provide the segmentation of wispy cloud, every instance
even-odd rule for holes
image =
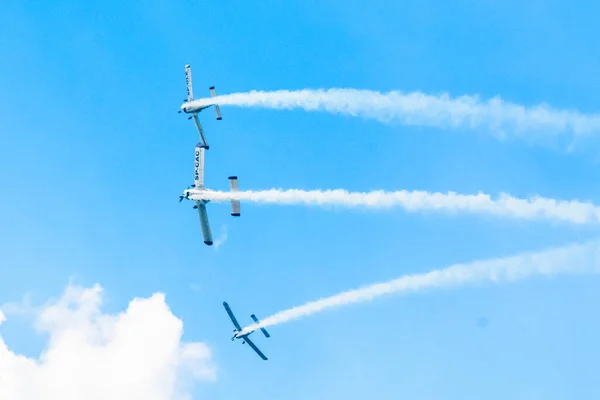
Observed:
[[[227,241],[228,237],[227,230],[227,225],[223,225],[221,228],[220,235],[217,239],[215,239],[213,244],[215,249],[216,250]]]
[[[191,382],[198,380],[212,381],[217,378],[210,350],[203,342],[186,343],[181,340],[183,324],[168,308],[163,294],[157,293],[150,297],[133,299],[125,311],[114,315],[102,313],[100,309],[102,289],[97,285],[90,288],[68,286],[61,298],[46,304],[36,311],[37,329],[49,335],[49,342],[39,358],[29,358],[12,352],[0,336],[0,399],[23,400],[42,400],[59,399],[68,400],[141,399],[170,400],[190,398]],[[10,316],[0,311],[0,324]]]
[[[335,308],[356,303],[371,301],[384,295],[454,287],[489,282],[507,282],[519,280],[541,275],[549,276],[563,274],[600,273],[600,239],[587,242],[568,245],[563,247],[548,249],[537,252],[531,252],[509,257],[478,261],[465,264],[457,264],[441,269],[422,274],[406,275],[387,282],[374,284],[361,288],[348,291],[279,312],[262,320],[259,324],[252,324],[242,330],[246,332],[263,327],[277,325]]]
[[[383,122],[397,122],[408,125],[444,128],[482,129],[499,137],[518,137],[522,139],[529,140],[567,134],[579,137],[600,132],[600,114],[586,114],[576,110],[560,110],[545,104],[525,106],[505,101],[498,96],[484,101],[478,96],[465,96],[453,97],[447,94],[431,95],[419,92],[404,93],[399,91],[381,92],[366,90],[332,88],[334,89],[317,89],[261,91],[223,95],[213,98],[200,99],[182,106],[187,107],[202,106],[213,103],[245,107],[259,107],[277,109],[290,109],[299,108],[309,111],[321,111],[373,119]]]
[[[31,315],[35,314],[39,309],[32,304],[32,297],[30,293],[26,293],[23,297],[21,301],[15,302],[10,302],[4,303],[0,305],[0,311],[2,311],[5,316],[16,315]]]
[[[275,189],[260,191],[221,192],[217,191],[203,192],[199,194],[193,188],[190,192],[190,199],[202,198],[214,201],[227,201],[231,199],[261,203],[327,206],[360,207],[383,209],[397,207],[409,212],[431,212],[436,211],[450,213],[485,213],[498,216],[531,220],[537,219],[559,221],[579,224],[600,222],[600,208],[589,202],[556,200],[535,196],[527,199],[513,197],[503,192],[496,199],[487,194],[480,193],[472,195],[449,192],[445,193],[421,191],[395,191],[349,192],[343,189],[306,191],[294,189],[287,190]]]

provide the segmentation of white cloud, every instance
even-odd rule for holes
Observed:
[[[45,400],[49,399],[72,400],[121,400],[180,400],[189,398],[191,383],[198,381],[212,381],[216,379],[216,372],[209,347],[201,342],[186,343],[181,340],[183,324],[168,308],[163,294],[157,293],[148,298],[134,298],[125,311],[115,315],[105,314],[100,311],[102,288],[96,285],[90,289],[69,285],[60,299],[49,303],[40,308],[36,317],[36,329],[48,335],[48,342],[39,358],[30,358],[12,352],[0,335],[0,399],[21,400]],[[4,315],[0,310],[0,323],[4,322]]]
[[[35,309],[31,301],[31,294],[25,294],[22,300],[18,302],[10,302],[4,303],[0,305],[0,309],[4,315],[28,315],[34,313]]]
[[[223,225],[221,228],[220,235],[214,242],[214,246],[215,250],[218,250],[220,246],[224,244],[227,240],[228,238],[227,229],[227,225]]]

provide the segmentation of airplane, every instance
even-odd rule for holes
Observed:
[[[193,194],[196,203],[193,208],[198,210],[200,222],[204,243],[209,246],[213,245],[213,240],[207,213],[206,205],[210,200],[201,198],[203,194],[212,192],[204,187],[204,154],[205,148],[203,144],[199,142],[196,146],[195,151],[195,157],[194,184],[189,186],[179,197],[179,203],[184,199],[189,199],[189,196]],[[241,215],[240,210],[240,201],[231,199],[232,211],[231,216],[238,217]],[[230,192],[238,192],[238,180],[237,176],[229,176]]]
[[[223,305],[231,320],[236,329],[233,330],[234,334],[231,340],[233,341],[236,339],[242,339],[242,344],[248,343],[251,348],[264,360],[268,360],[267,358],[256,346],[249,338],[249,335],[256,331],[255,330],[242,334],[242,328],[239,324],[227,302],[223,302]],[[265,337],[269,338],[270,336],[265,328],[260,328]],[[252,313],[251,317],[255,323],[260,323],[256,316]]]
[[[187,119],[193,119],[194,122],[200,136],[203,147],[207,150],[210,149],[205,138],[203,129],[198,118],[198,113],[204,109],[214,106],[217,120],[222,120],[222,118],[219,105],[215,104],[210,104],[203,106],[196,106],[192,108],[189,108],[184,105],[178,113],[184,112],[192,115]],[[185,66],[187,93],[187,99],[183,99],[184,103],[189,103],[194,100],[193,96],[191,66],[187,63]],[[215,87],[211,86],[209,89],[212,97],[216,97]]]

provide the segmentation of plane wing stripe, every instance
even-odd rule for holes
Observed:
[[[223,305],[231,320],[234,325],[238,331],[241,331],[242,329],[238,322],[229,306],[226,302],[223,302]]]
[[[263,360],[267,360],[267,358],[256,346],[247,336],[245,339],[245,340],[248,344]]]

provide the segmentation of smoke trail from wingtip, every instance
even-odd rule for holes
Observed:
[[[193,200],[200,199],[215,201],[225,201],[233,199],[260,203],[355,207],[361,207],[385,209],[397,207],[410,212],[438,211],[450,213],[484,213],[499,216],[531,220],[540,219],[580,224],[600,222],[600,208],[589,202],[555,200],[537,196],[525,199],[513,197],[504,193],[494,199],[488,194],[479,193],[475,195],[460,194],[453,192],[444,193],[421,191],[394,191],[350,192],[341,189],[331,190],[317,190],[307,191],[294,189],[288,190],[275,189],[260,191],[242,191],[238,192],[204,191],[200,194],[192,188],[189,198]]]
[[[440,289],[489,282],[508,282],[520,280],[540,275],[549,276],[563,274],[600,273],[600,240],[596,239],[588,242],[568,245],[563,247],[548,249],[543,251],[526,253],[510,257],[478,261],[466,264],[458,264],[445,268],[421,274],[405,275],[391,281],[375,284],[314,301],[279,312],[264,319],[259,324],[253,324],[243,328],[242,332],[246,333],[264,327],[274,326],[331,309],[356,303],[371,301],[379,297],[386,295],[420,291],[428,289]]]
[[[366,90],[333,88],[329,89],[280,90],[274,91],[256,91],[223,95],[213,98],[199,99],[183,106],[188,108],[199,107],[212,104],[279,109],[290,109],[299,108],[309,111],[319,111],[375,119],[382,122],[398,122],[408,125],[450,128],[486,129],[500,137],[509,135],[520,136],[527,140],[533,139],[534,134],[543,137],[561,134],[571,134],[577,136],[600,132],[600,114],[586,114],[576,110],[559,110],[542,103],[529,107],[505,101],[498,97],[483,101],[477,96],[466,95],[453,98],[447,94],[431,95],[420,92],[403,93],[399,91],[381,92]]]

